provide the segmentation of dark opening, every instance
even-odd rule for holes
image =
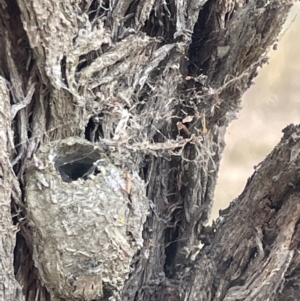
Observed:
[[[71,150],[64,154],[59,154],[55,161],[55,167],[60,174],[64,182],[70,182],[78,180],[80,178],[86,179],[90,174],[94,173],[95,166],[93,163],[100,159],[100,155],[93,147],[89,147],[84,145],[80,145],[78,144]]]

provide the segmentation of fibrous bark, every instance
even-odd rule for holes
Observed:
[[[8,82],[2,78],[0,78],[0,116],[0,141],[1,145],[0,154],[0,204],[1,208],[0,215],[0,300],[15,301],[23,300],[21,289],[14,276],[13,256],[15,243],[15,236],[17,231],[17,227],[13,225],[11,213],[11,199],[13,199],[15,203],[20,205],[20,191],[18,181],[14,174],[10,161],[11,160],[10,155],[12,151],[12,141],[13,137],[11,129],[11,108],[9,98]]]
[[[213,241],[202,249],[195,261],[194,265],[188,276],[193,275],[189,280],[188,291],[189,300],[249,300],[299,300],[299,293],[297,289],[299,284],[297,280],[299,276],[299,228],[300,215],[299,196],[299,175],[297,166],[299,166],[300,134],[300,127],[291,125],[284,129],[284,135],[281,141],[260,165],[256,167],[255,173],[250,177],[242,194],[232,202],[226,210],[220,211],[218,222],[214,224],[214,229],[209,228],[205,230],[216,232]],[[202,290],[205,283],[206,291]]]
[[[265,298],[271,300],[278,298],[280,281],[289,270],[292,254],[283,247],[284,259],[280,264],[272,254],[291,241],[291,231],[297,220],[297,207],[290,223],[283,224],[290,236],[284,237],[265,226],[266,216],[256,217],[249,228],[240,227],[240,219],[244,216],[247,221],[262,212],[256,206],[251,212],[243,209],[251,200],[242,196],[238,200],[233,222],[228,222],[227,215],[224,223],[213,229],[203,227],[209,216],[227,126],[240,106],[240,99],[256,75],[256,69],[267,60],[265,54],[277,36],[290,8],[290,3],[283,1],[189,1],[179,0],[167,2],[163,0],[117,1],[0,1],[0,36],[3,43],[0,47],[1,76],[9,82],[12,114],[8,119],[14,132],[11,149],[6,150],[14,172],[8,180],[12,187],[13,179],[17,178],[24,197],[26,188],[24,175],[39,159],[40,145],[70,137],[80,137],[106,146],[108,152],[119,152],[119,160],[126,164],[129,159],[147,186],[147,196],[150,201],[150,211],[143,232],[143,248],[132,258],[131,272],[120,295],[122,300],[225,300]],[[16,276],[23,288],[26,300],[51,300],[32,259],[33,233],[24,208],[13,199],[14,222],[20,226],[14,263]],[[292,208],[288,204],[297,197],[291,193],[281,214],[285,214]],[[263,239],[265,229],[269,230],[272,243],[265,243]],[[255,269],[255,264],[264,260],[261,270]],[[263,281],[267,288],[257,285],[258,280]],[[201,240],[206,245],[199,254]],[[269,249],[273,242],[279,248]],[[271,261],[275,268],[271,272],[269,265]],[[5,196],[7,205],[11,196]],[[231,228],[232,237],[226,234]],[[284,189],[290,189],[286,181]]]

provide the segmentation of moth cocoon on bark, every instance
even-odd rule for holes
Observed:
[[[25,176],[26,186],[27,219],[33,224],[33,258],[41,279],[54,299],[64,298],[74,300],[97,300],[104,296],[118,296],[130,271],[130,264],[135,254],[143,245],[142,230],[148,213],[149,203],[145,195],[145,185],[138,175],[137,171],[132,171],[130,175],[131,187],[130,196],[124,192],[127,184],[121,161],[115,163],[117,156],[112,160],[102,148],[83,139],[72,137],[67,139],[53,142],[42,147],[36,155],[45,164],[43,169],[34,168],[28,169]],[[89,174],[86,178],[82,178],[85,174]],[[95,166],[99,162],[99,167]]]

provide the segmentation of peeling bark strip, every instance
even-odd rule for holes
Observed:
[[[266,191],[256,199],[239,197],[237,208],[249,208],[235,211],[232,222],[225,217],[225,226],[221,226],[216,234],[203,226],[209,217],[220,159],[223,151],[226,127],[240,107],[240,98],[256,75],[256,69],[267,60],[265,54],[276,38],[289,10],[290,4],[285,1],[175,0],[102,0],[74,1],[2,0],[0,4],[0,68],[2,76],[8,81],[11,110],[5,108],[4,123],[7,129],[10,123],[14,133],[10,148],[5,151],[17,176],[23,192],[26,186],[24,175],[33,164],[39,164],[38,151],[45,145],[65,138],[80,137],[104,148],[107,154],[118,154],[119,170],[136,169],[147,185],[147,196],[151,203],[151,210],[143,229],[144,246],[132,258],[129,276],[119,297],[123,301],[154,301],[233,300],[242,296],[248,300],[273,300],[281,296],[283,301],[290,294],[300,299],[292,289],[297,281],[292,265],[297,266],[298,227],[294,228],[299,208],[291,205],[297,197],[295,190],[288,195],[278,193],[280,189],[289,191],[292,180],[283,184],[257,189],[269,179],[260,179],[252,189]],[[22,285],[26,301],[52,301],[32,260],[33,246],[32,226],[27,218],[27,213],[14,198],[12,212],[22,231],[18,237],[14,264],[16,276]],[[260,210],[264,202],[278,204],[268,210]],[[123,192],[128,195],[136,187],[127,183]],[[207,244],[198,256],[200,239]],[[285,214],[292,208],[292,217],[287,223]],[[282,229],[275,222],[281,213]],[[239,226],[244,218],[253,221]],[[6,219],[5,228],[10,229],[10,220]],[[107,300],[111,295],[105,293],[101,300]],[[279,261],[277,250],[284,254]],[[281,283],[283,275],[289,282]],[[282,196],[272,195],[273,190]],[[247,265],[251,257],[253,264]],[[276,296],[271,295],[274,289]]]
[[[1,147],[0,152],[0,221],[0,301],[18,301],[23,299],[20,287],[15,278],[14,273],[13,260],[15,241],[15,236],[17,229],[12,223],[11,212],[11,199],[14,198],[14,201],[18,203],[18,198],[20,197],[20,193],[17,180],[14,173],[13,173],[9,155],[11,152],[11,144],[13,137],[10,124],[11,122],[10,105],[8,83],[4,78],[0,76],[0,143]]]

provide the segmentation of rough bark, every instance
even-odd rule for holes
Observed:
[[[6,100],[0,122],[9,130],[10,124],[15,135],[9,140],[9,131],[1,132],[4,145],[11,143],[12,147],[2,148],[1,165],[6,174],[3,199],[7,209],[12,200],[13,222],[20,227],[15,252],[15,274],[23,289],[25,300],[51,300],[47,290],[42,284],[32,258],[33,241],[32,226],[26,218],[24,191],[26,187],[23,174],[36,163],[40,146],[63,138],[78,136],[120,152],[120,160],[131,161],[147,185],[147,195],[152,207],[143,230],[144,245],[133,260],[131,273],[126,282],[120,297],[123,301],[136,300],[287,300],[290,295],[297,299],[297,227],[299,209],[296,203],[297,197],[298,128],[288,127],[281,143],[255,173],[244,192],[220,219],[221,223],[210,228],[204,226],[209,216],[227,126],[240,106],[240,99],[256,75],[256,69],[266,61],[266,52],[275,40],[290,8],[290,3],[282,1],[260,1],[240,2],[181,0],[167,2],[162,0],[118,1],[2,1],[0,3],[0,37],[3,42],[0,47],[0,66],[2,82],[8,81],[11,113]],[[13,234],[8,212],[4,212],[3,226],[12,246]],[[12,270],[8,270],[3,283],[10,281]],[[15,286],[9,285],[12,293],[16,292]],[[201,240],[205,245],[199,253]],[[9,258],[12,263],[12,249]]]
[[[298,300],[299,296],[297,280],[299,265],[299,257],[298,253],[299,243],[299,218],[300,214],[299,199],[299,174],[297,170],[299,163],[299,141],[300,127],[291,125],[284,129],[284,135],[281,141],[262,163],[256,167],[255,173],[249,178],[243,193],[231,203],[227,209],[220,212],[218,223],[214,225],[214,229],[207,228],[206,231],[214,231],[216,235],[210,245],[205,246],[195,260],[188,288],[188,296],[193,300],[245,300]],[[207,289],[203,291],[203,282]]]
[[[15,176],[10,163],[11,156],[10,158],[13,135],[11,129],[11,109],[9,95],[8,83],[2,78],[0,78],[0,112],[1,116],[0,123],[0,142],[2,146],[0,152],[0,204],[1,208],[0,217],[0,254],[1,258],[0,263],[0,299],[9,301],[22,300],[22,294],[21,289],[14,276],[13,258],[15,243],[15,238],[17,230],[17,227],[13,225],[11,213],[11,199],[15,200],[15,203],[20,205],[20,192],[18,180]]]

